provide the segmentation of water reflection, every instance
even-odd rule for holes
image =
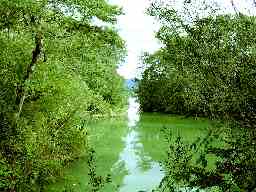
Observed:
[[[125,148],[123,150],[120,154],[119,160],[116,166],[118,165],[125,165],[125,169],[127,170],[128,174],[124,178],[122,186],[120,189],[120,192],[150,191],[156,187],[160,182],[164,175],[159,164],[153,161],[152,158],[145,153],[143,145],[140,140],[140,133],[138,129],[138,123],[140,118],[139,111],[139,105],[135,98],[129,98],[128,121],[128,131],[127,135],[123,139],[125,144]]]
[[[131,128],[136,126],[138,121],[139,121],[140,117],[139,112],[139,104],[136,99],[135,97],[130,97],[128,101],[129,101],[128,116],[128,127]]]
[[[168,147],[161,132],[162,127],[166,127],[172,130],[172,135],[175,137],[180,135],[186,142],[193,142],[201,135],[205,135],[204,130],[209,126],[209,122],[204,120],[195,120],[191,118],[185,118],[181,116],[175,116],[152,113],[144,113],[139,114],[139,105],[135,98],[129,98],[128,118],[121,117],[102,120],[93,120],[88,124],[88,128],[90,135],[90,143],[94,148],[96,152],[96,164],[97,174],[101,176],[105,176],[111,172],[112,179],[112,183],[106,185],[102,191],[107,192],[114,192],[118,187],[120,192],[132,192],[145,191],[149,192],[159,184],[164,175],[158,162],[163,160],[165,156],[165,150]],[[46,192],[61,192],[66,191],[67,187],[77,192],[89,191],[88,186],[89,179],[88,174],[88,167],[86,158],[82,158],[70,165],[64,173],[65,179],[61,179],[47,188]]]

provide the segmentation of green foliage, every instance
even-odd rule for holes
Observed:
[[[182,35],[165,25],[166,30],[160,30],[158,36],[166,46],[154,54],[145,57],[144,62],[148,66],[143,75],[143,79],[140,81],[138,91],[140,102],[144,111],[162,111],[182,114],[186,113],[193,114],[198,114],[208,116],[221,116],[225,115],[232,116],[238,116],[247,111],[255,110],[255,79],[255,26],[255,18],[246,16],[233,18],[230,16],[218,16],[215,18],[211,17],[199,20],[190,28],[186,35]]]
[[[167,159],[164,164],[167,170],[166,175],[160,187],[160,191],[178,191],[186,188],[195,189],[217,189],[223,191],[252,191],[256,189],[255,177],[256,163],[255,148],[256,80],[255,70],[256,64],[255,45],[256,17],[243,15],[218,15],[192,19],[189,23],[177,14],[173,7],[155,1],[149,10],[149,14],[156,17],[162,25],[156,36],[163,43],[164,47],[153,54],[144,56],[144,64],[146,68],[141,79],[138,83],[137,93],[143,111],[157,111],[161,112],[191,115],[198,115],[235,121],[220,129],[216,128],[213,132],[210,132],[208,138],[204,138],[191,145],[184,144],[181,138],[177,139],[174,146],[170,140],[167,155]],[[219,159],[212,171],[207,168],[207,155],[213,155]],[[213,138],[220,143],[224,142],[224,147],[210,145]],[[193,148],[198,145],[202,145],[204,150],[199,152]],[[199,156],[198,161],[194,162],[193,157],[197,152]]]
[[[214,191],[218,188],[218,191],[252,191],[256,188],[255,177],[256,173],[255,144],[255,138],[251,135],[254,131],[238,127],[233,123],[231,124],[216,124],[214,129],[210,129],[207,135],[190,144],[182,141],[181,137],[177,137],[175,141],[170,129],[167,128],[163,129],[166,140],[169,145],[165,160],[163,164],[165,168],[165,176],[158,188],[159,191],[181,191],[184,189]],[[215,159],[214,166],[210,166],[210,157],[214,155]]]
[[[90,191],[93,192],[97,192],[101,190],[104,186],[105,184],[110,183],[111,183],[111,176],[109,173],[106,177],[100,176],[99,177],[96,173],[96,156],[95,152],[96,153],[94,149],[89,149],[88,156],[88,160],[87,160],[89,168],[88,177],[89,175],[89,179],[90,177],[88,185],[90,186]]]
[[[125,55],[124,43],[115,30],[111,28],[96,27],[90,24],[90,20],[95,17],[107,22],[114,23],[116,16],[121,13],[119,8],[109,5],[105,0],[91,1],[52,1],[42,0],[38,1],[0,0],[0,45],[1,51],[0,56],[1,60],[0,69],[0,149],[1,153],[0,160],[0,191],[40,191],[44,189],[45,185],[51,181],[54,176],[62,174],[62,168],[69,162],[87,152],[87,133],[86,122],[90,117],[91,113],[105,114],[120,109],[124,101],[125,92],[123,79],[116,74],[116,67]]]

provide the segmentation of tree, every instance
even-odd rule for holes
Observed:
[[[1,51],[0,56],[1,60],[0,83],[0,133],[0,152],[0,189],[4,191],[42,191],[51,176],[60,174],[63,167],[70,161],[86,153],[87,133],[85,122],[89,120],[89,113],[106,113],[110,110],[117,110],[123,104],[123,99],[120,95],[124,95],[123,81],[115,71],[116,67],[125,55],[124,43],[113,27],[96,27],[91,24],[91,19],[95,17],[114,25],[117,15],[121,14],[121,10],[117,7],[108,4],[105,0],[87,1],[60,0],[56,1],[46,0],[35,1],[31,0],[22,1],[18,0],[1,0],[0,17],[0,41]]]
[[[160,50],[153,54],[145,57],[144,63],[147,67],[143,74],[143,78],[139,82],[137,91],[143,111],[154,111],[191,115],[199,115],[214,119],[220,119],[228,122],[220,127],[216,126],[207,136],[190,145],[182,142],[182,138],[178,138],[175,142],[168,140],[169,144],[166,159],[163,163],[166,169],[166,175],[160,186],[160,191],[177,191],[180,183],[184,187],[208,189],[216,187],[222,191],[252,191],[256,189],[255,176],[256,165],[255,152],[255,131],[256,103],[255,70],[255,36],[256,20],[255,16],[248,16],[243,14],[229,15],[210,15],[203,17],[189,15],[182,17],[169,5],[155,1],[148,12],[157,18],[162,25],[156,36],[164,45]],[[208,155],[213,155],[218,159],[213,170],[207,169]],[[165,137],[172,138],[168,131]],[[193,154],[198,154],[197,162],[193,160],[197,157]],[[217,143],[224,145],[213,145]]]

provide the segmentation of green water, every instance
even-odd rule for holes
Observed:
[[[165,152],[167,145],[160,129],[164,126],[172,130],[173,137],[182,136],[186,141],[190,142],[205,134],[206,129],[209,125],[209,121],[202,119],[184,118],[186,117],[157,114],[139,114],[139,106],[134,98],[129,98],[129,108],[127,113],[127,117],[104,120],[92,122],[88,124],[90,136],[90,142],[96,152],[96,167],[98,175],[104,176],[110,173],[112,178],[112,183],[107,185],[102,191],[111,192],[115,191],[124,192],[152,191],[160,182],[164,175],[164,171],[159,162],[164,158]],[[57,192],[68,191],[83,192],[88,191],[88,167],[86,158],[82,158],[71,165],[65,172],[65,179],[60,180],[53,185],[49,186],[48,191]]]

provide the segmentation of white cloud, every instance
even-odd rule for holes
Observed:
[[[118,18],[118,24],[119,32],[122,37],[127,43],[128,55],[127,60],[118,70],[119,73],[127,79],[132,78],[136,76],[137,67],[140,60],[141,53],[146,51],[151,52],[157,50],[160,46],[159,42],[154,38],[155,34],[159,27],[152,17],[145,14],[146,9],[150,4],[150,0],[111,0],[110,3],[118,5],[123,7],[125,14]]]
[[[154,52],[160,47],[160,43],[154,38],[155,32],[160,28],[156,21],[151,17],[145,14],[146,9],[150,4],[150,0],[109,0],[110,3],[118,5],[124,8],[125,15],[118,17],[118,24],[119,32],[122,37],[127,43],[128,54],[127,61],[118,69],[118,73],[123,76],[127,79],[136,77],[136,72],[137,67],[140,62],[139,58],[142,52]],[[248,13],[248,9],[250,12],[250,14],[256,14],[256,8],[252,6],[253,4],[253,0],[234,0],[237,9],[243,13]],[[234,11],[231,4],[231,0],[207,0],[218,3],[224,13],[234,13]],[[181,10],[183,5],[184,0],[166,0],[166,2],[172,1],[177,8]],[[193,1],[198,3],[202,2],[202,0]],[[198,10],[198,7],[193,8]]]

